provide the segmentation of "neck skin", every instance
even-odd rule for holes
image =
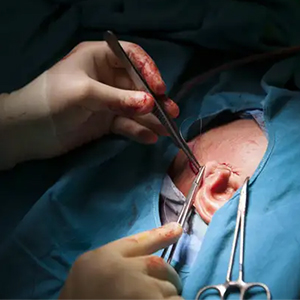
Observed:
[[[189,145],[193,151],[197,159],[201,165],[207,165],[201,186],[196,195],[194,204],[198,213],[207,224],[211,221],[213,214],[231,198],[237,189],[241,187],[244,181],[247,176],[252,176],[260,162],[267,148],[267,139],[255,121],[251,120],[238,120],[210,130],[190,141]],[[177,188],[186,196],[190,188],[195,176],[190,167],[187,159],[184,153],[180,151],[174,160],[169,170],[169,174]]]

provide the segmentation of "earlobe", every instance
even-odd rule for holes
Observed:
[[[213,214],[227,202],[233,195],[238,188],[238,182],[233,178],[234,174],[232,172],[228,167],[223,165],[216,162],[210,162],[206,164],[206,170],[204,178],[203,183],[196,196],[194,204],[196,210],[204,221],[209,224],[212,218]]]

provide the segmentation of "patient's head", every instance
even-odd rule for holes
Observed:
[[[242,186],[244,181],[247,176],[252,176],[263,156],[267,147],[267,140],[265,135],[255,121],[251,120],[238,120],[210,130],[192,140],[189,144],[200,164],[206,166],[202,184],[195,198],[195,206],[197,211],[206,223],[209,223],[215,211],[231,198],[237,189]],[[170,169],[169,173],[176,186],[186,195],[195,176],[190,167],[185,155],[180,151],[176,157]]]

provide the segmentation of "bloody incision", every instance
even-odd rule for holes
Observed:
[[[238,172],[232,169],[234,168],[228,163],[224,163],[226,162],[220,164],[223,165],[229,168],[232,173],[239,176],[240,175],[239,172]]]

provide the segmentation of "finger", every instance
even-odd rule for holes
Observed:
[[[139,70],[141,74],[145,79],[155,94],[162,95],[166,92],[166,86],[164,82],[156,65],[150,56],[139,46],[135,44],[126,42],[121,42],[122,47],[138,70]],[[106,57],[108,61],[110,66],[114,68],[121,68],[125,66],[122,63],[114,54],[114,53],[108,48]]]
[[[148,115],[134,117],[133,119],[138,123],[151,130],[155,133],[159,135],[163,135],[165,136],[169,135],[166,129],[156,117],[152,114],[146,114]]]
[[[176,103],[170,99],[164,96],[166,89],[165,83],[164,83],[158,70],[155,64],[148,54],[140,47],[134,44],[123,42],[122,41],[122,45],[125,51],[131,59],[134,64],[138,69],[144,77],[152,90],[156,94],[163,98],[165,108],[171,117],[176,118],[179,114],[179,109]],[[110,49],[108,52],[107,58],[109,65],[113,68],[121,68],[123,65],[121,61],[115,56]],[[129,79],[127,71],[126,73]],[[133,87],[135,87],[133,83]]]
[[[159,135],[165,135],[165,136],[169,135],[169,134],[165,127],[157,118],[157,117],[152,114],[148,114],[146,115],[133,117],[134,120],[141,124],[150,129]],[[167,114],[168,112],[171,117],[177,117],[178,113],[179,115],[179,110],[176,104],[175,103],[176,107],[175,110],[171,108],[172,109],[167,109]]]
[[[147,93],[139,91],[134,91],[124,90],[112,87],[96,81],[91,79],[87,97],[82,101],[85,101],[85,106],[89,108],[94,111],[100,110],[105,108],[115,113],[129,116],[141,114],[146,114],[151,112],[153,108],[154,104],[154,100],[151,95]]]
[[[101,68],[106,70],[104,77],[99,75],[103,74],[97,70],[97,76],[93,76],[90,74],[91,78],[98,79],[94,82],[102,81],[108,85],[123,89],[132,90],[136,88],[128,75],[126,70],[122,69],[124,64],[117,58],[107,45],[101,48],[99,52],[100,44],[96,42],[97,43],[90,43],[90,48],[94,56],[93,62],[99,67],[97,69]],[[165,85],[155,64],[148,54],[140,47],[134,44],[126,42],[122,42],[125,51],[132,56],[133,62],[139,61],[141,66],[145,66],[139,68],[148,83],[149,83],[148,77],[152,82],[156,82],[156,84],[149,84],[154,93],[163,97],[166,89]],[[179,109],[176,103],[169,99],[164,99],[164,104],[166,109],[170,116],[174,118],[179,115]],[[149,69],[151,71],[145,73]]]
[[[112,133],[121,135],[133,140],[139,143],[148,144],[152,144],[157,142],[158,138],[158,137],[154,132],[133,120],[125,117],[119,116],[114,119],[114,120],[111,126],[111,131]]]
[[[145,261],[145,263],[146,273],[150,276],[163,281],[167,281],[171,283],[176,289],[176,294],[180,292],[182,287],[180,278],[172,266],[171,266],[160,257],[156,256],[149,256],[145,257],[140,258]]]
[[[178,240],[182,233],[182,227],[177,223],[172,222],[164,226],[134,235],[135,236],[128,237],[115,242],[114,247],[120,250],[123,255],[128,257],[141,256],[149,255],[174,243]]]
[[[109,80],[110,81],[102,81],[106,84],[113,87],[124,90],[136,90],[135,86],[131,79],[129,77],[126,71],[122,69],[114,69]],[[174,118],[178,117],[179,113],[179,108],[177,104],[172,100],[171,99],[166,97],[167,96],[158,96],[162,101],[167,113],[171,116],[170,117]]]
[[[113,74],[112,72],[113,79],[111,79],[111,82],[113,82],[113,85],[120,88],[126,89],[130,89],[135,90],[136,88],[134,84],[129,77],[127,71],[118,69],[114,69]],[[174,118],[178,117],[179,113],[179,108],[177,104],[172,100],[164,95],[157,93],[153,90],[156,95],[162,100],[165,108],[169,115],[173,118]]]
[[[136,90],[135,86],[131,79],[129,77],[126,71],[122,69],[114,69],[112,73],[112,77],[110,81],[107,84],[120,89],[129,90]],[[104,83],[106,83],[105,81]]]
[[[153,285],[156,286],[164,298],[175,296],[179,293],[177,289],[171,282],[167,281],[160,280],[152,278],[154,279],[152,280],[151,280]]]
[[[140,46],[134,44],[130,44],[125,46],[125,50],[133,63],[147,82],[150,87],[156,95],[161,95],[165,94],[166,90],[166,86],[156,65],[152,59]]]
[[[165,96],[160,96],[160,100],[161,98],[163,101],[164,108],[165,108],[167,112],[170,116],[170,117],[174,118],[178,117],[180,111],[178,106],[174,101],[169,98],[168,98]]]

